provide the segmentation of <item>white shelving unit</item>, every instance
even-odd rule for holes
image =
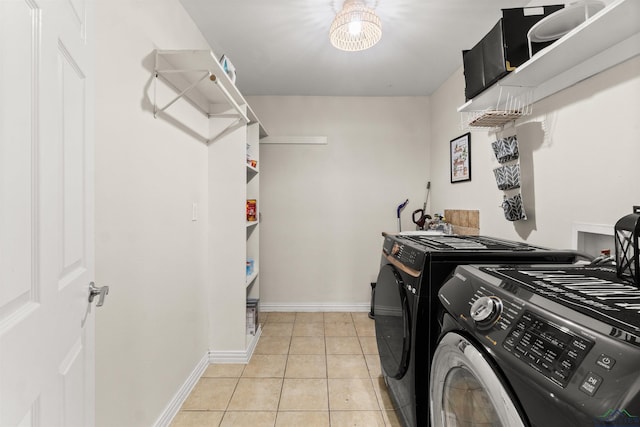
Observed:
[[[207,142],[208,168],[208,221],[209,225],[208,252],[208,278],[210,325],[210,362],[239,363],[248,362],[260,336],[260,327],[254,335],[247,334],[246,298],[259,298],[259,221],[248,222],[246,216],[246,199],[259,199],[259,169],[247,164],[247,144],[252,147],[250,155],[257,161],[259,154],[259,139],[267,135],[259,120],[235,85],[228,77],[211,51],[193,50],[156,50],[155,85],[165,84],[172,88],[175,95],[172,99],[164,99],[161,105],[154,91],[154,117],[162,118],[176,101],[184,99],[209,118],[209,133],[201,138]],[[246,263],[248,258],[254,259],[254,271],[249,277],[246,273]],[[162,93],[166,95],[168,91],[163,88]]]
[[[235,85],[224,71],[212,52],[207,50],[155,50],[155,67],[156,85],[159,78],[173,88],[176,93],[175,97],[160,105],[154,90],[154,116],[158,117],[179,99],[184,98],[205,115],[210,118],[235,118],[223,129],[202,138],[211,143],[224,135],[235,127],[253,123],[259,123],[261,137],[267,136],[266,132],[262,127],[257,117]],[[228,112],[229,108],[233,109],[232,114]],[[228,111],[221,111],[221,106]]]
[[[470,113],[469,125],[474,121],[482,126],[483,115],[498,116],[504,112],[503,122],[493,120],[491,126],[500,126],[519,117],[519,112],[507,104],[515,100],[527,100],[521,104],[526,107],[546,97],[640,54],[640,0],[617,0],[597,13],[548,47],[542,50],[497,83],[457,109],[462,113]],[[509,96],[504,96],[507,91]]]
[[[253,259],[254,263],[254,270],[252,274],[247,277],[247,297],[254,298],[259,298],[259,282],[258,278],[259,264],[259,211],[260,203],[259,196],[260,192],[259,183],[259,172],[258,167],[253,167],[247,164],[246,169],[246,189],[247,199],[253,199],[257,200],[257,204],[256,221],[247,221],[246,240],[247,240],[246,255],[247,260]],[[259,141],[260,137],[259,128],[254,124],[247,126],[247,160],[254,160],[259,163]]]
[[[247,276],[246,283],[247,287],[251,286],[254,283],[258,277],[258,270],[254,270],[254,272]]]
[[[249,124],[246,129],[246,160],[256,160],[257,166],[246,165],[246,199],[255,199],[257,202],[256,215],[256,221],[247,221],[246,236],[246,259],[254,261],[254,269],[246,278],[246,299],[250,298],[259,299],[260,292],[259,283],[259,240],[260,216],[259,212],[260,202],[259,197],[260,193],[259,178],[259,142],[261,131],[258,124]],[[259,324],[255,335],[248,334],[246,337],[247,347],[256,342],[261,332]]]

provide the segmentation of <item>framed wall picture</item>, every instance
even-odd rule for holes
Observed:
[[[450,169],[451,183],[467,181],[471,181],[471,153],[470,149],[471,139],[469,132],[450,141]]]

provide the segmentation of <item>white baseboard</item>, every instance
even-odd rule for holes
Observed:
[[[371,307],[370,303],[340,304],[333,303],[321,304],[295,303],[267,303],[261,302],[260,307],[261,311],[266,312],[369,312]]]
[[[256,334],[250,337],[250,342],[245,351],[215,351],[213,350],[209,352],[209,363],[214,364],[212,363],[227,364],[236,363],[245,364],[249,362],[258,342],[262,332],[262,328],[258,327]]]
[[[245,351],[208,351],[195,367],[189,376],[174,396],[160,416],[153,425],[155,427],[168,427],[184,402],[208,366],[213,363],[248,363],[256,347],[263,329],[259,327],[257,332],[251,339]],[[315,304],[293,303],[260,303],[261,311],[268,312],[370,312],[370,303],[344,304]]]
[[[168,427],[179,411],[181,407],[208,366],[213,363],[241,363],[245,364],[249,362],[258,342],[263,329],[259,327],[255,335],[251,336],[250,342],[245,351],[220,352],[212,351],[208,351],[198,363],[187,379],[176,393],[160,416],[153,425],[155,427]]]
[[[179,411],[182,405],[208,366],[210,357],[209,352],[207,352],[195,367],[189,376],[173,397],[163,412],[153,425],[156,427],[168,427],[171,423],[173,419]]]

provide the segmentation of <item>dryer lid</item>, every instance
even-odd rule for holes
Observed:
[[[605,323],[636,335],[640,334],[640,289],[636,286],[617,277],[614,267],[548,266],[510,266],[488,267],[479,267],[482,271],[523,288],[529,291]]]

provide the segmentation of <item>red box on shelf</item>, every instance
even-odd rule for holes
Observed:
[[[248,199],[246,203],[246,207],[247,221],[256,221],[257,219],[257,203],[255,199]]]

